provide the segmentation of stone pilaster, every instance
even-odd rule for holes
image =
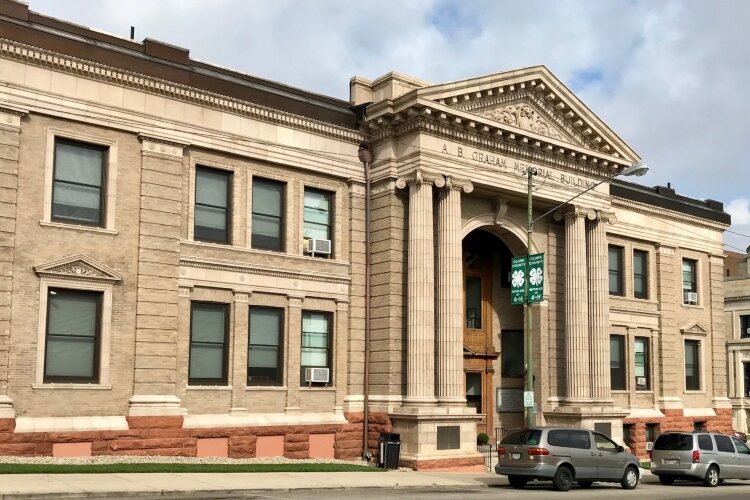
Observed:
[[[130,415],[183,415],[179,400],[176,395],[179,253],[180,249],[182,205],[183,151],[184,145],[149,137],[142,136],[140,216],[139,224],[138,295],[136,311],[136,332],[135,345],[136,359],[134,371],[134,394],[130,402]]]
[[[27,114],[27,110],[13,109],[0,106],[0,418],[15,418],[15,412],[11,398],[7,396],[9,367],[11,311],[11,296],[13,284],[18,180],[21,119]]]
[[[589,343],[591,378],[591,397],[598,402],[611,402],[610,356],[609,347],[609,318],[608,255],[608,246],[606,232],[606,223],[614,224],[616,219],[613,213],[597,211],[595,219],[588,224],[587,233],[588,292]]]
[[[331,381],[336,388],[335,406],[334,410],[343,412],[344,399],[347,394],[347,369],[349,357],[349,352],[347,348],[348,342],[348,337],[346,333],[349,329],[350,322],[349,319],[350,309],[348,301],[340,300],[336,300],[336,325],[334,341],[335,346],[333,368],[333,378]]]
[[[436,403],[434,382],[435,364],[435,307],[434,294],[435,286],[433,222],[433,186],[442,187],[445,183],[443,176],[416,170],[411,176],[397,179],[397,186],[401,189],[409,186],[408,276],[407,337],[407,393],[404,402],[404,406],[431,406]]]
[[[566,357],[566,394],[565,403],[572,405],[591,402],[589,354],[588,277],[586,258],[586,242],[585,219],[590,213],[576,206],[555,215],[556,220],[564,219],[565,223],[565,335]]]
[[[683,392],[684,368],[681,354],[683,350],[682,339],[675,325],[677,324],[678,307],[675,300],[676,295],[681,303],[682,294],[681,270],[675,258],[675,248],[662,245],[658,245],[656,250],[657,294],[660,310],[660,328],[659,345],[657,349],[659,376],[661,383],[658,387],[660,410],[682,408],[682,402],[679,396]]]
[[[285,348],[287,361],[285,382],[287,387],[287,400],[285,410],[287,412],[295,412],[300,410],[300,379],[301,345],[302,313],[303,297],[290,295],[288,298],[288,318],[285,335]]]
[[[464,388],[463,353],[463,313],[462,278],[463,272],[461,230],[461,191],[468,193],[473,192],[473,186],[470,181],[457,180],[448,176],[444,189],[438,192],[438,263],[436,276],[438,297],[437,304],[437,397],[439,406],[465,405],[466,401]]]
[[[247,366],[248,350],[249,328],[249,307],[248,302],[251,294],[243,292],[234,292],[233,297],[234,306],[232,311],[234,318],[233,335],[230,336],[232,344],[232,362],[230,366],[231,372],[229,383],[232,389],[232,399],[230,413],[243,413],[249,410],[244,406],[245,396],[245,388],[247,385]]]

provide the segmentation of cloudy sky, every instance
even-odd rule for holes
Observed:
[[[637,181],[652,186],[670,184],[680,195],[721,200],[734,221],[725,238],[727,250],[743,253],[750,243],[750,163],[740,151],[750,136],[750,101],[746,87],[750,79],[750,1],[740,0],[207,0],[27,0],[32,10],[127,38],[131,25],[136,27],[136,41],[149,37],[188,48],[193,58],[342,99],[348,99],[348,81],[354,74],[372,79],[393,70],[438,83],[540,64],[544,64],[650,164],[651,172]]]

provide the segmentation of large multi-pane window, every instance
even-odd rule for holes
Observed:
[[[697,263],[695,260],[687,259],[683,259],[682,262],[683,299],[683,303],[688,304],[697,304],[697,280],[696,271]]]
[[[504,330],[501,335],[501,377],[509,377],[522,378],[524,375],[524,334],[523,330]]]
[[[228,314],[229,308],[228,304],[201,302],[192,302],[191,307],[191,326],[189,372],[189,385],[219,385],[226,384],[228,380]]]
[[[306,386],[305,376],[307,368],[331,368],[331,320],[332,316],[330,313],[322,312],[303,311],[302,318],[301,359],[300,358],[301,375],[301,383]],[[329,383],[331,375],[329,371]]]
[[[610,365],[611,389],[616,390],[625,390],[626,388],[625,350],[625,337],[621,335],[610,335]]]
[[[195,190],[194,239],[204,241],[220,243],[228,243],[230,231],[230,214],[231,172],[208,168],[196,167]]]
[[[478,372],[466,372],[465,380],[466,382],[466,392],[467,406],[476,409],[477,414],[482,414],[482,374]]]
[[[608,247],[609,290],[610,295],[623,295],[623,247],[611,246]]]
[[[635,298],[644,299],[648,299],[648,252],[641,250],[633,250],[633,292]]]
[[[649,339],[642,337],[636,337],[634,343],[634,354],[635,374],[636,390],[646,390],[650,389],[650,374],[649,351]]]
[[[283,237],[284,229],[283,219],[284,215],[284,203],[283,205],[285,187],[284,183],[254,177],[252,184],[252,229],[251,244],[253,248],[282,251],[284,241]]]
[[[686,390],[700,390],[700,342],[697,340],[685,340],[685,386]]]
[[[44,382],[97,383],[99,379],[99,368],[102,292],[97,292],[50,288],[48,292],[44,370]]]
[[[739,315],[740,325],[740,338],[743,339],[750,338],[750,315]]]
[[[466,328],[473,329],[482,329],[482,278],[478,276],[467,275],[465,279],[465,305],[466,311],[465,315],[466,321]]]
[[[97,226],[104,226],[104,221],[105,165],[108,149],[104,147],[57,138],[55,142],[52,205],[51,217],[52,221]]]
[[[284,311],[280,309],[263,307],[251,307],[249,313],[248,363],[247,372],[247,385],[279,385],[283,383],[282,365],[283,315]]]
[[[303,236],[306,240],[311,239],[332,240],[332,193],[309,188],[305,188],[304,193]]]

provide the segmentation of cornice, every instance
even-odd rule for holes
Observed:
[[[652,217],[676,221],[714,230],[723,231],[730,226],[718,222],[708,221],[705,219],[659,207],[655,207],[644,203],[612,196],[612,207],[625,209],[646,215]]]
[[[297,272],[251,266],[244,266],[217,261],[180,258],[180,266],[203,269],[207,269],[233,272],[279,278],[298,279],[303,279],[307,281],[311,281],[335,284],[349,285],[351,280],[347,277],[342,277],[327,275],[315,275],[308,270]]]
[[[0,55],[6,58],[48,68],[65,73],[81,76],[94,80],[118,84],[122,86],[197,104],[203,107],[226,111],[250,117],[257,120],[309,131],[315,133],[359,144],[366,136],[358,131],[269,107],[268,107],[143,74],[73,57],[0,37]]]
[[[742,295],[744,296],[739,296],[725,297],[725,298],[724,302],[728,304],[728,303],[745,302],[750,302],[750,295]]]

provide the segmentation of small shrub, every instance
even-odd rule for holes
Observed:
[[[489,436],[485,433],[479,433],[477,437],[477,444],[482,445],[486,445],[489,441]]]

